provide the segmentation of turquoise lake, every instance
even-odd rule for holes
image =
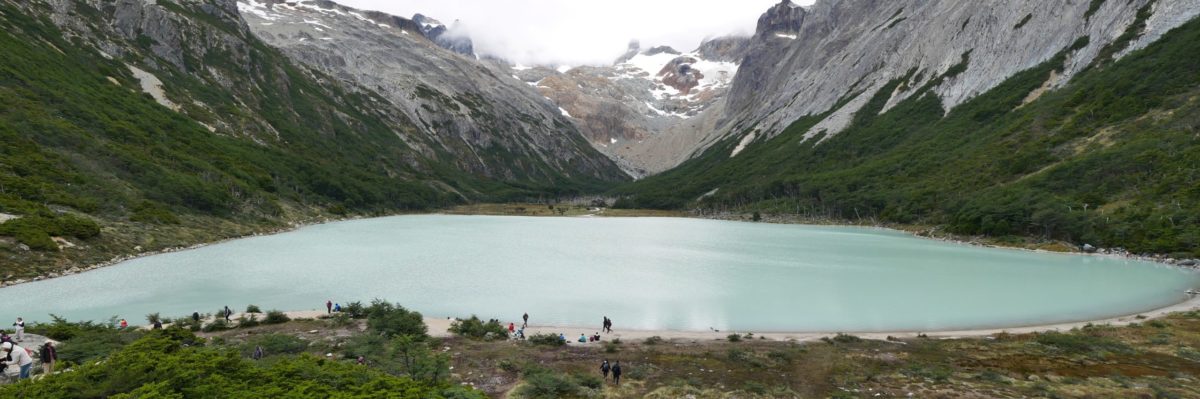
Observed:
[[[617,329],[738,330],[772,332],[816,332],[921,331],[1018,326],[1095,319],[1137,313],[1183,301],[1187,289],[1200,287],[1200,273],[1153,263],[1117,258],[983,248],[917,238],[901,232],[880,229],[749,223],[677,218],[554,218],[424,215],[379,218],[317,225],[281,234],[236,240],[191,250],[140,258],[95,271],[0,289],[6,319],[48,320],[51,313],[73,320],[105,320],[115,315],[140,324],[148,312],[174,316],[213,312],[225,304],[240,312],[248,304],[283,310],[323,309],[326,298],[341,303],[383,298],[436,317],[477,315],[512,322],[528,311],[532,324],[592,326],[608,315]]]

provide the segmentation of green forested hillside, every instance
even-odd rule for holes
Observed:
[[[1193,20],[1150,46],[1115,61],[1097,62],[1063,88],[1047,92],[1031,104],[1021,104],[1087,37],[1044,64],[1016,75],[1002,84],[945,114],[939,98],[929,93],[930,85],[884,114],[879,113],[893,89],[909,85],[901,78],[876,93],[847,93],[846,100],[855,95],[874,95],[848,129],[818,144],[801,136],[823,116],[803,117],[776,138],[755,142],[734,158],[728,156],[740,137],[729,138],[672,171],[622,187],[620,206],[776,212],[843,219],[867,219],[895,223],[929,223],[947,226],[953,233],[1038,236],[1146,252],[1200,256],[1200,61],[1200,21]],[[1119,53],[1137,35],[1141,25],[1135,24],[1099,57]],[[971,67],[969,52],[960,66]]]
[[[21,217],[0,225],[0,279],[41,274],[77,264],[106,260],[115,255],[207,241],[278,227],[293,221],[326,215],[383,213],[433,208],[469,201],[500,201],[604,189],[610,183],[578,172],[574,177],[539,170],[536,177],[515,170],[508,179],[494,180],[463,172],[426,137],[413,134],[412,126],[373,92],[343,88],[332,79],[296,65],[205,3],[158,2],[183,23],[182,67],[150,50],[158,44],[144,35],[128,42],[119,37],[81,37],[81,33],[62,31],[48,20],[49,6],[39,3],[18,3],[0,0],[0,213]],[[175,112],[144,93],[128,65],[154,66],[181,110]],[[110,20],[82,1],[75,1],[73,18],[91,35],[104,36]],[[119,55],[101,54],[94,42],[126,46]],[[65,237],[70,244],[53,242],[51,236]],[[207,46],[204,53],[190,52],[193,47]]]

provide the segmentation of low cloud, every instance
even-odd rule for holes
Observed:
[[[404,17],[419,13],[438,19],[450,26],[455,34],[468,35],[473,41],[477,52],[502,57],[521,64],[554,65],[605,65],[624,52],[629,40],[638,39],[644,46],[669,45],[681,51],[692,51],[704,38],[734,34],[748,35],[753,33],[758,17],[779,0],[695,0],[684,2],[653,0],[568,1],[557,0],[339,0],[342,4],[353,7],[381,11]]]

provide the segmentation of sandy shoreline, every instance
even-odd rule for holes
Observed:
[[[990,336],[1002,333],[1020,334],[1055,331],[1063,332],[1089,325],[1125,326],[1134,323],[1141,323],[1176,313],[1200,310],[1200,296],[1193,296],[1187,301],[1161,308],[1135,314],[1096,320],[1001,328],[931,331],[855,332],[851,331],[837,332],[784,332],[741,330],[699,331],[675,330],[629,330],[617,329],[611,334],[602,334],[603,342],[618,339],[628,342],[644,340],[651,337],[658,337],[668,340],[693,341],[725,341],[730,334],[753,333],[755,337],[764,337],[769,340],[782,341],[794,340],[799,342],[812,341],[842,333],[853,335],[866,339],[885,340],[890,337],[899,338],[917,338],[919,334],[930,338],[947,339]],[[580,334],[591,335],[599,331],[599,326],[565,326],[530,324],[525,330],[526,336],[537,334],[565,334],[570,345],[581,345],[576,341]],[[430,336],[442,338],[453,336],[448,330],[454,318],[426,316],[424,320]],[[320,319],[328,314],[322,310],[284,311],[291,319]],[[232,317],[236,319],[244,314],[236,313]],[[502,320],[503,325],[514,321]]]

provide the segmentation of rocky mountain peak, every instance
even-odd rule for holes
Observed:
[[[628,45],[626,51],[619,57],[614,61],[614,65],[619,64],[626,62],[631,59],[635,56],[639,54],[640,50],[640,42],[637,40],[631,40]]]
[[[757,25],[757,35],[763,35],[782,32],[794,32],[799,31],[808,12],[805,8],[798,5],[788,0],[783,0],[771,8],[759,18]]]
[[[682,54],[682,53],[669,46],[659,46],[653,47],[645,51],[643,54],[650,56],[661,54],[667,54],[678,55]]]

